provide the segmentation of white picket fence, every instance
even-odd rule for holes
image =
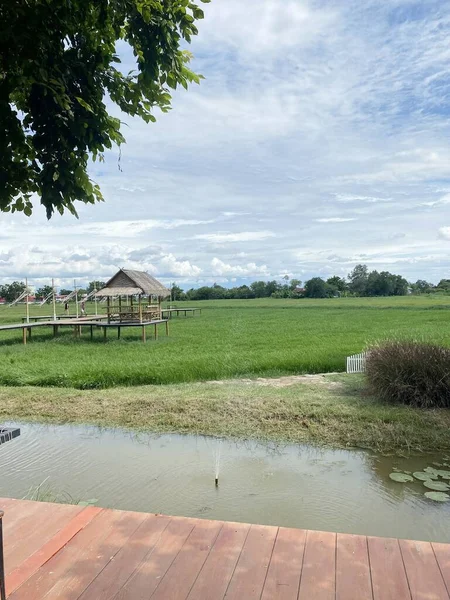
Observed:
[[[366,351],[361,353],[357,354],[347,357],[347,361],[346,365],[347,369],[347,373],[364,373],[366,368]]]

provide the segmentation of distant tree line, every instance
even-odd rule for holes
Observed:
[[[199,300],[222,299],[240,299],[263,298],[271,297],[278,298],[287,298],[296,296],[295,290],[301,285],[301,281],[297,279],[290,280],[289,277],[284,277],[284,284],[274,280],[265,282],[263,281],[257,281],[250,284],[231,288],[226,288],[215,283],[213,286],[205,286],[195,289],[192,288],[185,292],[177,285],[172,285],[172,298],[174,301],[181,300]]]
[[[409,282],[401,276],[393,274],[387,271],[370,271],[366,265],[359,264],[353,269],[347,278],[336,276],[330,277],[326,280],[320,277],[315,277],[306,281],[302,288],[302,281],[295,278],[291,279],[286,275],[279,281],[256,281],[251,284],[228,288],[215,284],[185,291],[175,283],[171,287],[173,301],[181,301],[225,299],[278,298],[322,298],[344,296],[398,296],[410,293],[414,294],[435,293],[450,293],[450,279],[443,279],[436,285],[423,280],[418,280],[414,283]],[[25,289],[25,283],[21,281],[16,281],[10,284],[0,285],[0,297],[12,303]],[[79,299],[96,289],[101,289],[106,284],[102,281],[90,281],[86,288],[77,289]],[[34,295],[38,298],[46,298],[52,291],[51,286],[47,285],[37,289]],[[73,289],[60,289],[60,295],[65,296],[71,293]]]
[[[283,277],[283,282],[275,281],[256,281],[249,285],[227,288],[217,284],[210,286],[203,286],[196,289],[192,288],[185,292],[177,285],[172,285],[172,297],[173,301],[182,300],[242,299],[271,297],[276,298],[298,298],[302,297],[319,298],[346,296],[401,296],[410,293],[414,294],[433,293],[439,292],[450,293],[450,280],[441,280],[437,286],[424,280],[419,280],[414,283],[408,282],[404,277],[385,271],[378,272],[377,270],[369,271],[367,265],[360,264],[355,267],[347,277],[332,276],[326,280],[320,277],[315,277],[306,281],[303,288],[300,279],[291,279],[287,276]]]
[[[25,283],[22,281],[14,281],[13,283],[0,285],[0,298],[3,298],[6,302],[10,303],[17,299],[25,290]],[[94,289],[98,290],[104,287],[105,283],[101,281],[91,281],[85,289],[81,288],[77,290],[77,295],[79,299],[93,291]],[[52,286],[48,285],[44,285],[36,290],[33,294],[37,299],[44,299],[52,293]],[[62,296],[66,296],[72,292],[72,289],[61,289],[59,293]]]

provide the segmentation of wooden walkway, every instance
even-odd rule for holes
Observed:
[[[168,319],[159,319],[139,322],[139,321],[128,322],[122,321],[113,321],[109,323],[103,322],[108,317],[98,316],[85,316],[81,317],[64,319],[59,317],[56,321],[39,321],[31,323],[12,324],[0,325],[0,332],[5,331],[22,330],[22,341],[25,346],[29,338],[31,338],[32,330],[38,328],[51,327],[53,330],[53,336],[57,337],[60,327],[72,327],[75,337],[81,337],[81,332],[83,327],[89,327],[91,341],[93,338],[93,329],[103,328],[104,338],[106,341],[108,328],[117,328],[117,333],[119,340],[121,335],[121,329],[139,327],[141,331],[142,342],[146,342],[147,336],[146,331],[149,326],[154,328],[154,338],[157,339],[158,335],[157,327],[164,324],[167,337],[169,334],[169,326]]]
[[[0,499],[0,508],[5,509],[4,526],[7,594],[10,600],[214,600],[225,598],[229,600],[337,600],[448,600],[450,587],[450,545],[340,534],[127,512],[105,509],[5,499]]]

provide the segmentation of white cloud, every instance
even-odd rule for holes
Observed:
[[[325,223],[340,223],[354,221],[357,219],[353,218],[333,217],[328,217],[330,218],[320,218],[316,219],[316,222]]]
[[[274,232],[266,231],[253,232],[224,233],[197,234],[193,239],[203,240],[215,243],[231,243],[240,242],[261,241],[275,236]]]
[[[449,204],[450,204],[450,194],[445,194],[444,196],[433,201],[423,202],[420,205],[420,206],[432,208],[438,206],[443,206]]]
[[[217,258],[213,258],[211,262],[212,271],[212,275],[223,276],[246,277],[265,276],[269,276],[270,273],[266,265],[257,265],[254,263],[248,263],[244,265],[234,265],[228,264]]]
[[[202,270],[200,267],[193,265],[187,260],[181,261],[176,259],[176,257],[172,254],[168,254],[170,255],[163,256],[159,262],[160,267],[166,269],[170,275],[183,277],[184,278],[196,278],[201,274]]]
[[[441,227],[440,229],[439,227],[438,233],[439,237],[445,240],[450,240],[450,227]]]
[[[362,203],[370,203],[387,202],[391,200],[391,198],[386,198],[375,196],[369,196],[349,194],[335,194],[336,199],[338,202],[347,203],[355,202]]]

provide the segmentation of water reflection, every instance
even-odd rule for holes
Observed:
[[[48,477],[48,484],[75,499],[98,498],[98,505],[124,509],[316,529],[450,542],[450,504],[434,503],[424,497],[421,483],[406,485],[389,480],[389,474],[394,468],[420,470],[442,456],[406,458],[380,456],[366,451],[327,450],[313,447],[224,440],[220,443],[220,485],[215,485],[218,440],[201,436],[151,435],[88,427],[21,425],[22,437],[0,448],[0,496],[23,497],[31,486],[36,486]]]

